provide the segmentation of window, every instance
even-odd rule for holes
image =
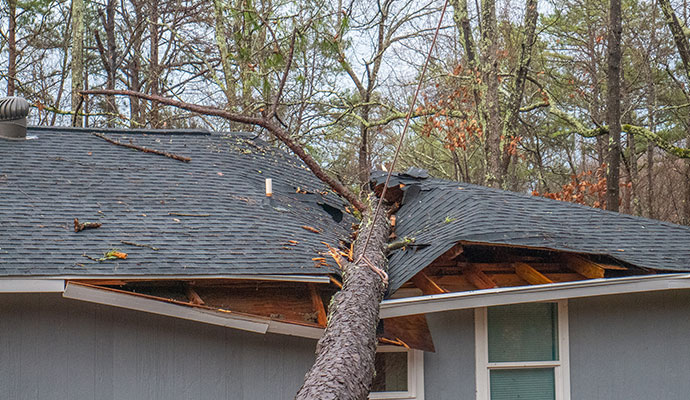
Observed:
[[[561,301],[556,303],[533,303],[510,305],[475,309],[476,374],[477,392],[477,400],[505,400],[520,399],[543,400],[570,400],[568,340],[567,301]]]
[[[369,399],[406,399],[423,400],[423,355],[423,351],[406,349],[395,346],[380,346],[377,351],[375,362],[375,374]]]

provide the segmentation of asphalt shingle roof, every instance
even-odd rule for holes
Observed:
[[[106,136],[119,141],[191,157],[188,163],[111,144],[91,134],[89,129],[49,128],[28,128],[29,141],[0,141],[0,276],[198,276],[246,274],[298,274],[323,275],[333,271],[328,267],[316,266],[312,259],[328,249],[322,242],[337,246],[339,239],[348,237],[354,219],[342,210],[343,201],[330,191],[297,159],[247,134],[228,134],[164,131],[159,132],[105,131]],[[96,262],[82,255],[99,258],[112,248],[128,253],[128,259]],[[73,227],[74,217],[83,222],[102,222],[102,227],[75,233]],[[265,195],[265,178],[273,178],[273,199],[270,203]],[[300,227],[309,226],[319,230],[318,235]],[[143,248],[122,241],[148,246]]]
[[[391,253],[389,269],[391,293],[458,242],[462,241],[512,245],[609,256],[632,265],[666,271],[690,271],[690,227],[592,208],[576,204],[462,183],[428,178],[417,171],[411,174],[395,174],[388,186],[396,186],[403,182],[406,195],[403,204],[397,213],[396,236],[414,238],[416,246]],[[373,181],[382,184],[386,179],[384,173],[374,173]]]

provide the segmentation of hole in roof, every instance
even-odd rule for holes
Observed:
[[[323,208],[327,213],[331,215],[331,216],[335,222],[339,223],[342,221],[343,217],[343,212],[337,208],[321,202],[316,203]]]

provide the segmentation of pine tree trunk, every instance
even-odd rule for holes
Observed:
[[[326,399],[353,400],[365,400],[368,396],[374,373],[374,360],[377,343],[376,330],[379,319],[379,304],[382,299],[386,289],[379,276],[363,262],[345,264],[343,289],[334,295],[329,306],[328,325],[323,337],[318,341],[316,361],[305,377],[305,381],[295,398],[299,400]],[[375,224],[371,224],[371,211],[366,213],[354,249],[354,259],[358,260],[363,250],[364,242],[370,231],[372,236],[365,253],[373,265],[385,270],[387,265],[386,252],[386,245],[390,230],[385,210],[381,210]]]
[[[619,188],[620,174],[620,141],[621,131],[620,120],[621,116],[620,105],[620,78],[621,50],[620,46],[622,30],[621,21],[621,0],[610,0],[609,15],[608,59],[607,121],[609,126],[609,141],[607,183],[607,210],[618,211],[620,194]]]

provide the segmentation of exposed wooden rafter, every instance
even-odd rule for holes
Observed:
[[[592,261],[576,255],[570,254],[564,254],[562,257],[569,268],[583,276],[590,279],[595,279],[604,278],[605,274],[605,269],[598,264]]]
[[[323,301],[315,285],[309,283],[309,288],[312,301],[316,313],[318,325],[326,327],[327,323],[327,315],[326,310],[324,306]]]
[[[448,293],[448,290],[441,287],[430,277],[423,271],[421,271],[412,278],[412,281],[416,287],[422,290],[423,294],[426,295]]]
[[[462,271],[468,281],[473,285],[479,289],[489,289],[494,288],[498,286],[493,280],[480,269],[476,267],[470,267]]]
[[[185,291],[190,303],[196,305],[204,305],[205,303],[201,297],[198,294],[192,287],[191,285],[187,284],[185,284]]]
[[[547,284],[554,283],[553,281],[538,271],[528,264],[520,262],[514,263],[515,272],[519,277],[527,282],[532,285]]]

